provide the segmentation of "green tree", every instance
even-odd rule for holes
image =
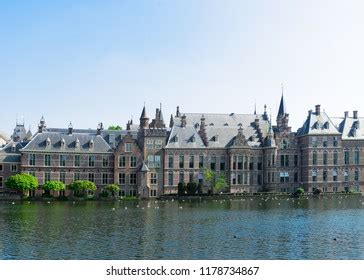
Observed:
[[[13,175],[8,178],[5,183],[7,187],[21,191],[24,194],[31,190],[35,190],[38,186],[38,182],[37,178],[31,175],[23,173],[19,174]]]
[[[225,176],[223,174],[219,174],[221,175],[218,175],[215,181],[214,190],[219,191],[220,191],[224,188],[228,186],[227,182],[226,181]]]
[[[214,187],[215,183],[216,173],[210,169],[205,169],[204,172],[204,177],[210,187],[210,191],[213,192]]]
[[[194,182],[189,182],[187,185],[187,194],[190,195],[195,195],[197,191],[197,184]]]
[[[45,190],[45,194],[48,195],[50,195],[50,191],[61,191],[65,190],[65,184],[63,182],[57,181],[49,181],[45,183],[42,188]]]
[[[108,192],[113,196],[115,196],[115,194],[116,194],[120,191],[120,187],[118,185],[114,184],[110,184],[106,186],[105,189]]]
[[[108,128],[108,130],[122,130],[122,127],[118,125],[110,125]]]
[[[79,180],[75,181],[69,185],[68,184],[68,188],[74,192],[76,194],[80,193],[84,194],[88,192],[89,191],[96,191],[97,187],[96,186],[93,182],[85,180]]]
[[[213,193],[217,191],[219,191],[228,186],[224,174],[219,174],[209,169],[205,169],[204,172],[204,177],[205,179],[208,183],[210,187],[210,192]]]
[[[186,186],[184,182],[179,182],[178,185],[178,196],[181,196],[185,195],[186,191]]]

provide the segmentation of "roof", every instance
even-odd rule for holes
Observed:
[[[278,112],[277,117],[280,117],[285,115],[287,111],[286,110],[285,102],[284,101],[284,97],[282,93],[279,109]]]
[[[59,151],[76,152],[83,152],[104,153],[111,152],[111,148],[109,144],[105,141],[101,135],[98,135],[86,133],[77,133],[69,134],[57,132],[53,132],[45,131],[47,132],[37,133],[32,139],[21,151],[51,151],[55,152]],[[90,144],[91,140],[93,143],[93,147],[94,148],[90,149]],[[50,141],[50,146],[46,145],[47,140]],[[76,141],[79,141],[79,147],[76,147]],[[64,141],[64,147],[62,147],[61,142]]]
[[[339,118],[334,118],[332,119],[335,124],[338,128],[339,132],[342,133],[342,139],[345,140],[363,140],[364,138],[364,118],[359,118],[347,117],[341,118],[343,117]]]
[[[269,121],[264,119],[263,115],[245,114],[213,114],[191,113],[180,114],[186,117],[186,126],[181,128],[181,117],[175,117],[174,122],[166,148],[201,148],[206,147],[199,133],[200,128],[201,118],[204,117],[206,126],[206,134],[209,148],[222,148],[232,146],[237,135],[240,127],[243,129],[243,134],[248,142],[248,146],[260,146],[261,144],[257,129],[255,126],[255,119],[258,118],[259,127],[261,128],[262,138],[263,138],[267,135],[269,128]]]
[[[3,163],[20,163],[21,161],[21,155],[19,154],[9,154],[1,153],[0,151],[0,162]]]
[[[320,114],[315,113],[317,112],[309,111],[308,117],[307,118],[303,125],[297,132],[297,136],[312,135],[333,134],[340,134],[339,130],[338,129],[334,123],[325,112],[320,112]]]

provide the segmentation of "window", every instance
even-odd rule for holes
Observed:
[[[312,163],[313,165],[317,165],[317,152],[315,151],[313,152]]]
[[[294,182],[297,183],[298,181],[298,172],[295,172],[294,175]]]
[[[28,161],[30,166],[35,166],[35,154],[29,154],[28,157]]]
[[[45,172],[44,175],[44,183],[46,183],[51,180],[51,176],[50,172]]]
[[[137,174],[135,173],[131,173],[130,175],[129,182],[130,180],[130,185],[136,185],[137,181]]]
[[[323,156],[323,164],[326,165],[327,165],[328,157],[328,152],[326,151],[324,151]]]
[[[182,183],[184,182],[184,172],[180,172],[179,175],[179,182]]]
[[[154,141],[151,139],[147,139],[146,141],[146,145],[147,149],[154,149]]]
[[[11,172],[16,172],[17,170],[17,165],[13,164],[11,166]]]
[[[195,156],[191,155],[189,157],[189,166],[190,170],[192,168],[194,168],[194,157]]]
[[[315,136],[314,135],[311,139],[312,143],[311,141],[312,144],[312,147],[317,147],[317,137]]]
[[[298,165],[298,155],[294,155],[294,166],[297,167]]]
[[[92,182],[94,182],[94,173],[89,173],[88,176],[88,180]]]
[[[243,168],[243,156],[237,156],[237,168],[238,170],[242,170]]]
[[[237,184],[242,184],[243,182],[243,178],[241,177],[243,177],[241,173],[237,173]]]
[[[162,149],[162,144],[163,146],[162,142],[163,143],[161,139],[157,139],[156,141],[155,139],[155,149]]]
[[[216,170],[216,156],[211,156],[210,169],[212,170]]]
[[[173,186],[173,172],[169,172],[168,175],[168,184],[169,186]]]
[[[337,179],[338,174],[336,169],[334,169],[333,172],[333,181],[335,181],[336,183]]]
[[[349,172],[350,171],[346,170],[344,172],[344,181],[347,182],[349,181]]]
[[[322,140],[323,142],[323,147],[327,147],[328,145],[328,140],[327,136],[323,136]]]
[[[156,185],[157,183],[157,173],[153,172],[151,173],[150,174],[150,184],[152,185]]]
[[[0,172],[3,171],[3,164],[0,164]]]
[[[136,156],[130,156],[130,167],[132,168],[136,168],[137,166],[137,160]]]
[[[76,181],[80,180],[80,174],[81,173],[78,172],[74,173],[74,174],[73,178],[74,176],[74,181]]]
[[[338,138],[339,137],[335,136],[333,138],[333,146],[336,147],[338,146]]]
[[[74,158],[74,165],[75,167],[79,167],[80,165],[80,155],[75,155]]]
[[[148,163],[147,165],[150,167],[160,167],[161,165],[161,160],[160,155],[148,155],[147,159]]]
[[[189,174],[189,182],[194,182],[194,174],[195,173],[191,172]]]
[[[44,165],[47,166],[51,166],[51,155],[47,154],[44,156]]]
[[[60,166],[64,166],[62,167],[66,166],[66,155],[60,155]]]
[[[355,170],[354,179],[355,181],[359,181],[359,170],[357,169]]]
[[[262,157],[258,157],[257,169],[260,170],[262,170],[263,166],[262,165]],[[288,167],[288,155],[286,155],[286,163]]]
[[[102,184],[104,185],[108,184],[108,173],[103,173],[102,176]]]
[[[312,181],[315,182],[317,181],[317,170],[315,169],[313,170],[312,171]]]
[[[254,170],[254,157],[250,157],[249,169],[252,170]]]
[[[95,156],[94,155],[90,155],[88,161],[88,166],[90,167],[94,167],[95,165]]]
[[[236,175],[234,172],[232,175],[232,184],[235,185],[236,185],[237,181],[236,179]]]
[[[168,158],[168,166],[169,168],[173,168],[174,159],[173,155],[169,155]]]
[[[327,170],[324,170],[323,173],[323,181],[325,181],[326,183],[327,179]]]
[[[118,180],[120,185],[125,185],[126,183],[126,177],[125,173],[119,173]]]
[[[125,143],[125,152],[131,152],[132,150],[132,144],[130,143]]]
[[[0,188],[3,188],[3,178],[4,177],[0,176]]]
[[[359,150],[355,150],[354,155],[354,164],[358,165],[360,161],[360,155]]]
[[[347,165],[349,164],[349,156],[350,158],[349,151],[347,150],[345,151],[344,152],[344,164]]]
[[[225,170],[226,165],[225,160],[226,162],[225,156],[221,156],[220,159],[220,170],[223,171]]]
[[[152,189],[151,191],[150,189],[150,196],[153,197],[157,196],[157,190],[156,189]]]
[[[289,181],[289,173],[287,172],[280,172],[280,182],[282,183],[286,182],[287,184]]]
[[[181,155],[179,157],[179,168],[184,168],[184,157],[185,156]]]
[[[284,149],[288,149],[289,146],[288,145],[289,142],[288,139],[283,139],[282,142],[282,148]]]
[[[333,157],[333,161],[334,165],[337,165],[338,163],[338,153],[339,152],[335,151]]]
[[[199,158],[199,168],[203,168],[204,164],[203,163],[204,159],[203,155],[200,155]]]
[[[237,158],[236,156],[233,156],[233,170],[237,169],[236,168]]]
[[[119,156],[119,167],[121,168],[125,168],[126,164],[126,156]]]
[[[285,159],[284,155],[281,155],[280,159],[281,157],[281,165],[280,163],[281,167],[285,166]]]
[[[60,172],[60,174],[59,181],[63,183],[66,183],[66,176],[65,172]]]
[[[108,156],[104,156],[103,159],[103,167],[108,167],[109,165],[109,157]]]

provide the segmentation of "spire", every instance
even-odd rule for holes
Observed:
[[[283,89],[283,83],[282,86],[282,94],[279,108],[277,117],[284,117],[287,112],[286,113],[286,108],[284,100]]]
[[[171,128],[175,125],[174,124],[173,114],[171,114],[169,127]]]
[[[160,121],[163,125],[164,119],[163,118],[162,107],[162,103],[160,103],[159,118]]]
[[[257,113],[256,106],[256,102],[255,102],[254,115],[258,114]]]
[[[149,122],[149,118],[148,118],[146,113],[145,102],[144,105],[141,116],[140,117],[140,129],[146,129],[148,126]]]
[[[145,103],[144,105],[140,119],[144,119],[147,118],[146,113]]]

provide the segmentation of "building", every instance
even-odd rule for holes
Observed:
[[[204,177],[203,169],[209,169],[224,176],[228,184],[226,191],[232,193],[285,192],[293,192],[299,187],[303,187],[308,193],[318,189],[324,192],[363,191],[364,186],[361,174],[363,169],[364,128],[361,128],[363,120],[358,117],[358,112],[354,111],[351,117],[347,111],[342,118],[331,118],[317,105],[314,110],[310,110],[301,128],[296,132],[292,132],[289,126],[289,115],[282,95],[275,125],[267,114],[265,105],[263,114],[234,114],[182,113],[178,106],[175,115],[170,117],[169,126],[165,124],[161,107],[156,109],[154,118],[150,121],[144,105],[139,121],[139,125],[135,125],[132,120],[128,121],[126,130],[105,130],[101,122],[96,129],[74,129],[71,123],[66,129],[48,128],[42,116],[35,135],[25,131],[24,124],[17,124],[12,136],[0,150],[0,192],[9,192],[4,183],[7,177],[18,172],[26,172],[37,177],[40,185],[40,189],[30,194],[37,196],[42,194],[42,185],[49,180],[58,180],[68,184],[76,180],[89,180],[95,182],[99,192],[108,184],[115,183],[121,187],[120,195],[131,195],[143,198],[158,197],[164,194],[176,194],[178,182],[201,182],[205,186],[203,191],[208,192],[208,185]],[[69,190],[59,195],[70,195]]]

